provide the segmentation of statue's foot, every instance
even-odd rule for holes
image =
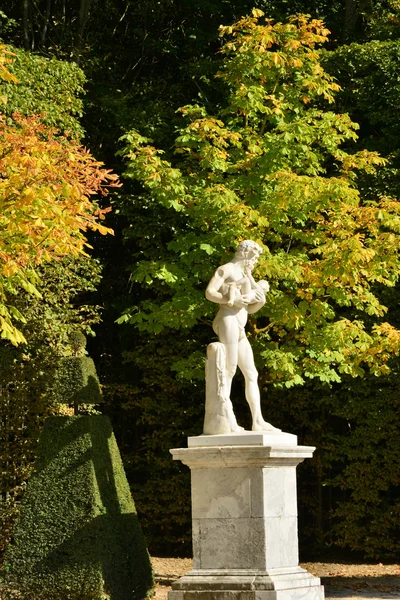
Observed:
[[[260,420],[256,422],[254,422],[252,427],[252,431],[256,431],[261,432],[261,431],[266,432],[281,432],[282,430],[273,426],[269,423],[264,421],[265,420]]]
[[[245,429],[237,424],[232,426],[232,432],[236,433],[239,432],[245,431]]]

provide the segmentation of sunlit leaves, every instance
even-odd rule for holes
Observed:
[[[0,79],[6,82],[16,83],[17,79],[14,75],[9,72],[9,66],[12,62],[11,56],[14,56],[14,53],[7,49],[7,48],[4,44],[0,44]]]
[[[34,266],[66,255],[77,256],[85,252],[86,241],[85,232],[89,229],[104,234],[113,232],[102,224],[108,209],[103,209],[92,199],[95,194],[106,194],[109,186],[117,185],[117,177],[106,170],[80,144],[59,136],[52,130],[40,123],[39,117],[24,118],[14,114],[13,124],[9,125],[4,117],[0,119],[0,301],[5,304],[9,285],[21,287],[29,293],[35,293]],[[0,325],[1,335],[17,345],[22,338],[12,323],[17,316],[7,308]]]
[[[158,333],[167,329],[189,328],[212,317],[212,306],[204,300],[203,291],[216,265],[227,261],[238,240],[250,238],[264,245],[265,251],[259,262],[257,276],[271,280],[271,290],[263,309],[251,323],[252,341],[264,366],[262,381],[289,387],[316,378],[325,383],[338,382],[343,374],[359,376],[367,369],[377,375],[387,372],[389,359],[400,351],[400,334],[384,320],[387,310],[376,294],[376,284],[394,286],[400,270],[400,204],[391,198],[361,203],[356,179],[359,172],[373,172],[385,162],[376,152],[349,152],[348,145],[356,140],[358,127],[348,116],[321,109],[323,102],[331,104],[338,86],[321,66],[317,47],[328,38],[323,23],[300,16],[283,24],[265,20],[259,9],[220,31],[226,41],[221,52],[223,59],[218,75],[226,84],[227,96],[221,99],[221,111],[213,115],[197,104],[180,109],[183,119],[172,151],[165,153],[133,131],[124,137],[127,174],[149,191],[144,205],[168,239],[167,246],[143,251],[130,279],[140,284],[147,298],[122,317],[143,331]],[[138,240],[143,240],[139,224],[131,223]],[[158,217],[160,209],[169,225],[164,228]],[[178,363],[190,370],[190,359]]]
[[[7,101],[1,108],[5,115],[10,118],[15,111],[24,115],[39,114],[42,122],[51,127],[56,127],[61,131],[76,139],[82,138],[84,133],[77,117],[82,116],[83,104],[81,96],[85,79],[83,71],[74,63],[58,60],[54,58],[50,59],[7,45],[4,49],[8,76],[0,82],[0,96],[6,97]]]
[[[315,47],[327,41],[329,32],[320,20],[309,20],[303,16],[294,17],[287,23],[275,23],[270,19],[264,19],[262,11],[257,10],[250,16],[244,17],[232,26],[221,26],[220,31],[221,36],[228,38],[221,51],[226,57],[223,67],[217,75],[226,82],[230,90],[227,113],[242,115],[247,124],[258,125],[263,133],[268,125],[273,125],[282,118],[287,118],[320,96],[329,102],[333,102],[333,93],[340,88],[331,76],[325,72],[320,64]]]

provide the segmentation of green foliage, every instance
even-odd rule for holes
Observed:
[[[6,34],[10,35],[18,26],[18,24],[16,20],[8,17],[7,16],[1,9],[0,12],[0,26],[3,37]]]
[[[85,349],[87,340],[84,334],[78,329],[72,331],[69,337],[69,343],[71,347],[73,357],[74,356],[83,356],[85,353]]]
[[[0,82],[0,95],[6,96],[7,102],[2,107],[2,112],[9,116],[16,112],[26,115],[40,114],[44,123],[49,126],[54,127],[76,139],[83,137],[83,130],[78,118],[82,116],[82,100],[80,96],[83,92],[83,86],[86,80],[83,71],[74,63],[42,57],[20,49],[9,46],[8,49],[12,54],[13,61],[9,64],[9,70],[18,80],[17,84],[4,81]]]
[[[26,322],[22,324],[23,332],[29,342],[14,350],[4,343],[0,353],[0,464],[5,475],[0,479],[0,494],[7,502],[1,503],[0,552],[8,544],[23,490],[31,472],[38,437],[45,418],[50,414],[57,414],[60,410],[55,392],[58,368],[64,357],[70,353],[70,336],[77,328],[91,334],[93,325],[99,321],[99,307],[93,304],[92,295],[100,279],[100,268],[97,261],[87,257],[83,259],[65,259],[60,262],[49,264],[39,269],[40,279],[38,286],[40,297],[27,298],[21,293],[9,298],[17,308],[26,315]]]
[[[61,357],[71,354],[71,338],[77,329],[93,335],[92,326],[100,321],[100,307],[93,303],[94,299],[93,295],[100,280],[101,267],[98,260],[85,256],[86,257],[68,258],[42,266],[37,269],[39,297],[27,297],[17,293],[9,298],[20,312],[25,312],[27,316],[26,321],[21,327],[24,334],[29,339],[29,343],[22,348],[20,354],[24,354],[31,359],[36,351],[44,356],[52,357],[55,369],[55,357]]]
[[[337,400],[336,414],[347,421],[348,426],[351,430],[351,435],[343,436],[343,444],[338,449],[338,457],[343,467],[331,481],[331,485],[340,490],[343,497],[342,503],[335,507],[333,533],[337,538],[339,545],[362,553],[369,559],[391,559],[396,556],[398,550],[397,541],[400,530],[400,445],[397,433],[400,423],[400,407],[398,395],[399,373],[396,369],[387,379],[375,383],[367,382],[360,386],[349,385],[347,390],[347,402],[343,405],[343,393]]]
[[[398,77],[398,65],[400,58],[400,41],[380,41],[375,40],[362,44],[352,44],[343,46],[332,52],[324,53],[322,57],[324,66],[336,77],[342,88],[336,99],[339,109],[347,112],[360,123],[358,147],[376,151],[388,159],[388,163],[374,174],[361,174],[360,186],[363,196],[376,197],[380,194],[400,195],[399,171],[400,167],[399,128],[400,119],[398,98],[400,93],[400,87]]]
[[[150,562],[110,422],[105,416],[85,417],[57,417],[47,421],[40,438],[35,472],[29,483],[12,543],[8,548],[4,567],[5,597],[11,596],[29,600],[63,598],[67,600],[103,600],[105,592],[111,600],[141,600],[152,593],[153,580]]]
[[[217,116],[209,116],[204,107],[195,105],[180,108],[183,123],[175,142],[175,156],[167,157],[134,130],[123,137],[127,169],[124,176],[140,183],[149,191],[121,208],[129,218],[137,206],[138,211],[127,236],[135,236],[140,250],[131,279],[143,288],[143,299],[119,319],[149,333],[192,328],[213,313],[213,307],[206,304],[203,291],[212,273],[210,255],[214,267],[226,260],[226,253],[241,239],[252,238],[267,246],[258,274],[271,280],[271,293],[253,331],[258,354],[271,383],[291,386],[315,378],[327,383],[340,381],[342,375],[358,376],[369,370],[376,375],[388,372],[387,359],[400,350],[400,332],[382,319],[387,310],[374,292],[376,283],[394,287],[398,277],[400,213],[398,202],[389,197],[362,206],[356,184],[357,171],[375,172],[376,166],[384,162],[377,154],[364,150],[354,154],[344,151],[343,142],[355,140],[357,126],[346,116],[318,108],[323,100],[331,102],[338,86],[322,68],[315,46],[327,40],[323,24],[300,16],[285,23],[261,22],[262,12],[254,9],[252,17],[245,17],[231,27],[221,27],[221,35],[229,37],[222,49],[224,60],[217,75],[226,85],[226,97],[221,99],[222,108]],[[157,233],[158,243],[147,239],[149,228]],[[180,368],[188,369],[188,360]]]
[[[171,357],[179,355],[183,346],[192,352],[196,347],[196,340],[189,341],[183,332],[176,332],[172,339],[164,333],[155,337],[138,333],[135,337],[135,348],[124,356],[123,370],[130,373],[133,381],[131,385],[114,383],[103,383],[104,403],[102,410],[111,418],[135,501],[143,530],[148,541],[150,553],[160,553],[168,555],[191,555],[190,472],[180,461],[172,461],[170,449],[187,445],[186,436],[200,433],[204,413],[203,382],[179,382],[171,370]]]
[[[369,4],[369,10],[367,9],[364,14],[366,25],[366,34],[368,38],[377,39],[384,41],[391,39],[398,39],[400,35],[399,27],[400,23],[400,6],[398,0],[375,0]]]
[[[43,389],[48,387],[48,381],[43,371],[43,361],[33,360],[14,349],[2,347],[0,352],[0,467],[2,474],[0,481],[0,555],[10,541],[14,522],[18,514],[18,506],[26,481],[31,474],[37,439],[43,419],[54,411],[52,403],[43,401]]]
[[[399,508],[400,444],[396,432],[399,426],[400,412],[398,397],[399,375],[397,366],[393,364],[393,371],[388,377],[377,379],[353,380],[345,376],[342,383],[330,389],[326,386],[308,383],[303,389],[292,389],[284,397],[276,390],[269,390],[264,396],[264,411],[273,423],[280,426],[291,423],[291,430],[298,434],[300,444],[317,446],[314,458],[301,465],[298,476],[300,548],[304,556],[316,558],[328,549],[340,547],[357,552],[356,556],[362,556],[370,560],[396,560],[399,529]]]
[[[57,372],[57,398],[58,402],[68,404],[96,404],[100,403],[102,399],[100,386],[93,360],[87,356],[72,356],[62,358],[60,362],[60,366]]]

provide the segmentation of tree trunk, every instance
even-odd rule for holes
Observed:
[[[78,42],[77,47],[79,51],[82,48],[83,42],[83,35],[87,24],[91,2],[91,0],[81,0],[80,3],[79,19],[78,30]]]
[[[351,42],[351,35],[354,30],[355,26],[360,15],[360,13],[358,9],[357,0],[345,0],[345,15],[344,20],[343,41],[347,42]]]
[[[41,34],[41,38],[40,43],[42,47],[44,47],[46,40],[49,23],[50,19],[51,9],[51,0],[47,0],[45,16],[45,20],[43,26]]]
[[[23,32],[24,46],[25,50],[29,51],[30,50],[29,27],[29,0],[22,0],[23,25]]]

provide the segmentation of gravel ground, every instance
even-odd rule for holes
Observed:
[[[326,600],[331,600],[339,598],[350,600],[400,600],[400,565],[394,564],[390,565],[376,564],[349,564],[315,562],[300,564],[314,575],[320,577],[325,587]],[[165,558],[153,557],[152,561],[157,583],[155,600],[167,600],[167,595],[173,581],[192,569],[192,559]]]

